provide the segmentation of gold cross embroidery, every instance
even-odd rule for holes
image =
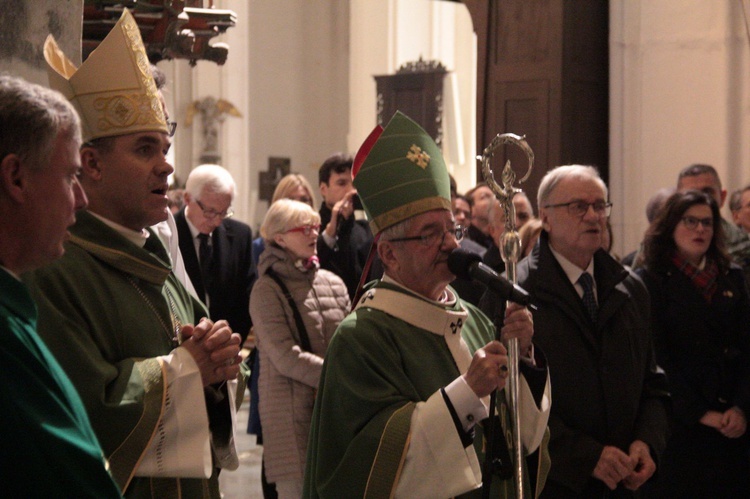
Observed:
[[[430,157],[427,153],[423,152],[421,148],[414,144],[410,148],[410,149],[406,156],[408,159],[423,169],[427,167],[430,161]]]

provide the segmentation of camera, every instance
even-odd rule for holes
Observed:
[[[360,196],[356,194],[352,196],[352,199],[353,207],[355,211],[360,210],[364,210],[364,209]]]

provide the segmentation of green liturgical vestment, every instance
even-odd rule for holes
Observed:
[[[119,491],[106,469],[105,460],[82,403],[72,384],[36,332],[37,311],[25,286],[0,267],[0,388],[0,424],[3,429],[2,445],[0,445],[0,468],[2,472],[1,495],[8,497],[80,497],[103,498],[121,497]]]
[[[459,300],[447,305],[426,300],[397,285],[380,281],[365,292],[356,309],[340,324],[327,352],[314,411],[308,450],[304,497],[452,497],[477,488],[481,483],[481,464],[473,445],[464,444],[440,389],[447,386],[467,370],[472,355],[461,335],[471,330],[474,338],[494,338],[494,330],[490,320],[476,308]],[[544,415],[533,422],[538,428],[537,435],[544,435],[547,410]]]
[[[136,472],[149,445],[161,437],[161,420],[170,405],[163,362],[156,357],[167,355],[175,349],[174,318],[182,324],[194,323],[207,314],[202,304],[190,296],[171,271],[165,247],[153,233],[142,249],[87,211],[77,213],[77,222],[71,229],[72,236],[64,256],[51,265],[30,274],[27,281],[39,308],[39,332],[70,377],[84,402],[95,432],[110,463],[112,475],[127,497],[219,497],[217,473],[209,479],[193,478],[162,478],[136,476]]]

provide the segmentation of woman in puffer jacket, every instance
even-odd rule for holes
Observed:
[[[337,275],[319,268],[316,249],[321,217],[308,204],[282,198],[271,205],[259,230],[266,246],[258,265],[258,279],[253,288],[250,301],[250,310],[260,356],[259,405],[264,442],[264,458],[267,480],[275,483],[280,498],[300,498],[302,491],[308,435],[316,391],[326,350],[335,329],[348,312],[350,303],[344,282]],[[295,307],[300,317],[295,318]]]

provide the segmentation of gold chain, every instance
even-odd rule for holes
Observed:
[[[171,322],[173,327],[170,329],[163,320],[156,308],[138,285],[134,277],[127,274],[127,279],[136,290],[146,303],[149,308],[154,314],[163,328],[172,347],[175,348],[181,344],[181,328],[182,326],[176,311],[176,306],[171,291],[165,283],[165,288],[168,302]]]

